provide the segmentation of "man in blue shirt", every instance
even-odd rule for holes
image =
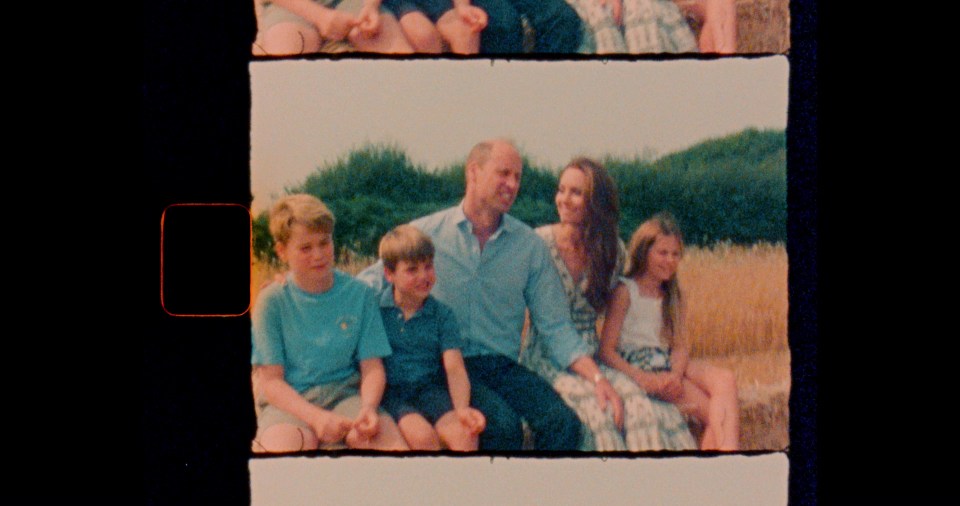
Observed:
[[[547,382],[517,363],[526,308],[537,328],[547,337],[550,356],[556,363],[594,382],[600,406],[610,405],[619,415],[621,411],[620,400],[591,357],[590,349],[581,341],[571,322],[565,293],[546,246],[531,228],[507,214],[518,193],[522,166],[521,156],[510,142],[498,139],[479,143],[469,154],[466,165],[466,194],[461,204],[410,222],[432,238],[436,251],[434,261],[438,279],[433,291],[434,298],[453,308],[468,344],[462,349],[472,389],[472,404],[486,416],[487,428],[480,438],[480,448],[490,450],[518,450],[522,448],[521,417],[527,421],[534,435],[534,447],[539,450],[576,450],[581,440],[581,424],[574,411],[570,409]],[[383,285],[383,265],[379,262],[357,276],[378,289]]]

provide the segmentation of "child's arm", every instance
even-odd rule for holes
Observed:
[[[631,378],[649,394],[659,394],[661,387],[661,381],[657,374],[643,371],[633,366],[621,357],[617,349],[624,320],[630,304],[630,296],[627,287],[621,283],[614,290],[607,305],[606,313],[600,336],[600,345],[598,354],[602,362],[613,368],[622,372]]]
[[[321,36],[325,39],[337,41],[344,39],[353,28],[359,23],[351,14],[322,6],[309,0],[271,0],[276,4],[303,18],[316,26]]]
[[[348,419],[330,411],[317,407],[306,400],[284,380],[284,368],[280,365],[260,365],[254,367],[254,383],[263,399],[277,408],[292,414],[309,425],[319,440],[325,443],[332,443],[342,440],[352,427],[352,422]]]
[[[480,32],[487,26],[488,20],[488,15],[484,10],[478,7],[471,5],[470,0],[453,0],[454,9],[463,22],[476,32]]]
[[[362,36],[369,38],[376,36],[379,32],[382,24],[379,11],[382,0],[364,0],[363,5],[358,15],[358,19],[357,28]]]
[[[353,425],[362,439],[369,439],[377,434],[379,421],[377,412],[384,390],[386,382],[384,367],[381,358],[369,358],[360,362],[361,381],[360,386],[361,409]]]
[[[661,396],[665,401],[674,402],[681,398],[683,394],[682,381],[687,369],[689,363],[690,345],[682,338],[675,337],[671,350],[670,357],[671,371],[658,374],[663,378]]]
[[[457,349],[448,349],[443,352],[442,359],[447,378],[449,392],[455,413],[462,424],[469,429],[472,434],[478,434],[485,429],[485,418],[481,412],[470,406],[470,384],[461,352]]]

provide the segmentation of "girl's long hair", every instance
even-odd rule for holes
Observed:
[[[618,194],[615,184],[608,172],[600,163],[585,157],[579,157],[570,161],[564,170],[581,170],[587,177],[587,187],[585,191],[585,208],[583,228],[584,245],[587,250],[588,276],[585,296],[595,311],[600,312],[605,308],[606,301],[612,289],[611,282],[617,266],[620,210]]]
[[[651,248],[659,236],[672,236],[676,237],[683,252],[683,237],[679,227],[672,215],[665,211],[657,214],[641,224],[632,235],[628,247],[628,263],[624,275],[631,278],[643,275],[647,269],[647,258]],[[677,274],[675,273],[670,279],[662,283],[661,287],[664,297],[662,307],[663,329],[663,336],[668,344],[672,346],[682,323],[683,303],[679,286]]]

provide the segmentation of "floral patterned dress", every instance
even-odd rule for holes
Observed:
[[[696,38],[678,6],[671,0],[622,0],[622,27],[615,22],[610,5],[602,6],[599,0],[566,0],[582,20],[583,39],[578,52],[599,54],[620,53],[645,54],[652,53],[697,53],[698,49]]]
[[[581,451],[635,451],[696,449],[696,443],[688,428],[684,417],[674,405],[648,396],[633,380],[619,371],[602,365],[602,371],[624,402],[624,427],[622,431],[616,427],[611,412],[602,412],[597,402],[593,383],[579,376],[559,369],[546,352],[544,340],[535,327],[531,327],[528,342],[521,354],[520,362],[550,383],[568,405],[575,410],[585,427]],[[561,257],[551,225],[535,229],[549,247],[552,258],[559,272],[570,306],[572,320],[582,339],[595,353],[599,342],[596,330],[597,314],[584,295],[587,276],[575,283]],[[618,272],[626,255],[621,242],[617,270]]]

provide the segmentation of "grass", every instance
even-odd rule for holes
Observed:
[[[681,285],[687,302],[687,332],[692,342],[694,357],[734,371],[737,378],[741,410],[741,448],[745,450],[780,450],[788,447],[788,405],[790,386],[790,354],[787,341],[787,322],[788,300],[787,281],[788,259],[783,244],[758,244],[751,246],[738,246],[721,243],[709,248],[690,247],[686,249],[679,273]],[[256,261],[253,265],[251,290],[254,298],[260,287],[282,270]],[[368,257],[350,256],[338,262],[338,268],[351,274],[356,274],[374,261]]]

